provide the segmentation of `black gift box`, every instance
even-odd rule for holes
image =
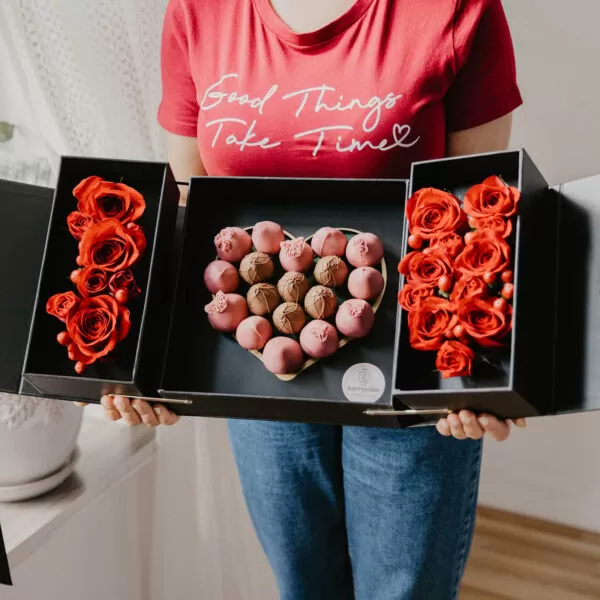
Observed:
[[[50,397],[96,401],[105,393],[120,393],[135,396],[156,394],[163,360],[163,351],[168,322],[169,287],[165,285],[173,244],[173,237],[179,197],[179,191],[168,165],[160,163],[66,157],[62,161],[51,213],[24,367],[24,385],[30,384],[36,392]],[[131,314],[132,327],[126,339],[121,342],[114,353],[114,360],[89,366],[81,376],[76,374],[64,348],[57,344],[56,335],[65,328],[62,323],[46,313],[46,302],[53,294],[76,289],[69,279],[70,273],[78,267],[75,262],[78,252],[77,241],[72,238],[66,225],[67,215],[76,209],[77,201],[72,194],[73,189],[82,179],[94,174],[110,181],[122,182],[136,189],[145,197],[146,210],[137,223],[143,227],[147,240],[147,248],[140,262],[133,267],[134,275],[142,293],[127,304]],[[4,234],[20,236],[19,230],[15,229]]]
[[[398,276],[396,268],[400,254],[404,204],[407,188],[406,181],[232,178],[193,178],[191,184],[183,235],[182,250],[164,374],[160,393],[164,398],[190,402],[171,406],[177,413],[185,414],[332,423],[399,426],[395,418],[376,420],[364,416],[365,409],[370,407],[391,408],[391,390]],[[282,381],[266,370],[256,357],[241,347],[231,337],[212,330],[203,309],[212,297],[204,285],[202,275],[205,266],[215,258],[214,236],[225,226],[249,227],[262,220],[276,221],[293,235],[307,237],[324,225],[376,233],[384,243],[388,275],[387,287],[371,333],[367,338],[351,342],[333,356],[310,367],[291,381]],[[343,375],[354,365],[366,364],[353,396],[358,402],[349,401],[343,390]],[[361,400],[360,389],[363,383],[368,397],[380,396],[373,405]],[[381,371],[384,380],[379,380],[374,366]]]
[[[410,346],[406,310],[398,309],[398,325],[393,398],[414,409],[468,409],[495,414],[505,419],[555,413],[555,355],[558,313],[559,226],[561,207],[561,196],[548,185],[525,151],[517,150],[490,154],[415,163],[412,168],[410,194],[429,187],[446,190],[461,198],[468,189],[492,175],[498,176],[522,193],[512,241],[515,287],[513,306],[513,328],[508,347],[496,352],[492,361],[476,368],[471,377],[455,377],[444,380],[435,367],[435,352],[417,351]],[[405,220],[402,255],[408,254],[408,226]]]

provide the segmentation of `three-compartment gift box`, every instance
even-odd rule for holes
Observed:
[[[12,199],[26,188],[5,184],[0,210],[12,219],[0,244],[19,261],[0,266],[5,292],[0,304],[0,319],[12,336],[0,342],[0,352],[13,357],[0,370],[4,389],[97,403],[102,394],[125,394],[165,402],[179,414],[392,427],[414,426],[464,407],[509,418],[600,408],[600,399],[594,390],[595,330],[600,329],[595,296],[594,245],[600,213],[592,200],[600,195],[600,181],[594,180],[550,188],[525,151],[518,150],[415,163],[410,180],[371,180],[199,177],[191,180],[183,222],[177,227],[178,189],[167,164],[76,158],[63,159],[50,215],[48,193],[38,193],[35,211],[22,208]],[[452,215],[452,248],[438,265],[440,237],[434,229],[445,226],[447,205]],[[499,199],[511,203],[492,228],[486,210]],[[418,298],[419,312],[403,301],[408,289]],[[485,201],[473,201],[484,185]],[[276,247],[262,246],[272,233]],[[489,236],[480,230],[502,228]]]

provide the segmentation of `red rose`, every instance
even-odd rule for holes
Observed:
[[[411,233],[423,239],[434,239],[444,234],[457,231],[466,221],[466,215],[461,208],[459,200],[453,195],[434,188],[425,188],[417,192],[407,201],[406,214],[410,224]]]
[[[458,306],[457,314],[459,323],[463,325],[466,333],[484,347],[495,347],[503,345],[501,341],[508,334],[512,327],[512,308],[509,304],[506,312],[496,309],[491,301],[475,298],[469,298],[462,301]]]
[[[80,270],[77,276],[76,285],[80,294],[83,298],[102,293],[106,288],[108,284],[108,279],[106,271],[101,268],[93,266],[87,266]]]
[[[83,235],[87,229],[92,223],[93,221],[91,217],[80,212],[74,211],[68,215],[67,220],[68,229],[71,234],[76,240],[80,240]]]
[[[125,269],[127,270],[120,271],[112,275],[108,284],[110,292],[114,295],[120,289],[126,290],[128,294],[128,298],[132,298],[138,295],[141,291],[137,285],[130,269]]]
[[[454,258],[463,250],[465,245],[463,239],[459,234],[451,232],[431,241],[430,248],[436,248],[446,253],[449,257]]]
[[[440,348],[445,339],[445,334],[453,329],[456,324],[456,317],[453,304],[442,298],[432,296],[423,300],[416,309],[408,314],[408,321],[410,333],[410,343],[412,347],[418,350],[436,350]]]
[[[130,311],[109,295],[101,295],[83,299],[80,303],[76,311],[72,312],[67,321],[67,331],[71,341],[69,347],[73,359],[85,365],[91,364],[98,359],[107,355],[115,348],[116,344],[127,336],[130,328]]]
[[[493,176],[486,179],[482,184],[476,185],[467,191],[464,201],[464,210],[468,215],[479,218],[499,215],[497,216],[508,217],[513,216],[517,211],[517,207],[520,197],[520,193],[518,189],[507,186],[499,177]]]
[[[467,276],[482,276],[487,272],[498,273],[508,268],[510,261],[510,247],[506,241],[498,236],[495,231],[488,229],[484,229],[471,232],[469,242],[461,253],[455,260],[455,269]]]
[[[452,261],[446,253],[438,249],[433,249],[429,248],[427,253],[423,252],[411,252],[404,257],[398,266],[398,271],[405,276],[407,282],[412,284],[417,287],[425,286],[436,287],[441,276],[451,276],[453,272],[453,268]]]
[[[481,298],[486,296],[488,292],[488,287],[482,278],[466,276],[456,282],[450,296],[451,301],[457,304],[464,299],[477,297]]]
[[[466,376],[471,375],[472,367],[472,363],[475,357],[475,353],[466,345],[457,341],[446,341],[441,347],[438,352],[436,359],[436,367],[440,372],[444,379],[453,377]]]
[[[125,224],[139,219],[145,211],[145,202],[143,196],[136,190],[122,183],[117,183],[106,181],[97,176],[91,176],[81,181],[75,188],[72,194],[79,200],[77,209],[97,222],[107,218],[114,218]]]
[[[398,302],[403,309],[409,312],[415,310],[422,300],[433,295],[434,289],[433,287],[416,287],[410,284],[405,284],[398,295]]]
[[[133,265],[140,257],[146,246],[146,240],[142,230],[136,225],[126,228],[117,219],[108,219],[93,224],[85,233],[79,244],[79,255],[77,262],[82,266],[95,266],[111,272],[121,271]]]
[[[71,291],[53,295],[47,302],[46,307],[46,312],[50,315],[56,317],[62,321],[65,322],[71,313],[76,310],[80,301],[79,297]]]
[[[513,228],[511,220],[497,215],[480,218],[472,218],[473,227],[478,230],[490,229],[496,232],[501,238],[508,238],[511,234]]]

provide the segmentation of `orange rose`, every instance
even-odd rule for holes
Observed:
[[[486,272],[498,273],[508,268],[510,263],[510,247],[506,241],[498,236],[495,231],[488,229],[484,229],[471,232],[469,242],[461,253],[455,260],[455,269],[466,276],[483,276]]]
[[[410,284],[405,284],[398,295],[398,302],[403,309],[409,312],[415,310],[422,300],[433,295],[434,289],[433,287],[416,287]]]
[[[98,294],[104,291],[108,284],[108,279],[106,271],[104,269],[94,266],[88,266],[81,269],[77,275],[76,283],[78,291],[83,298]]]
[[[489,288],[485,282],[480,277],[465,276],[456,282],[450,296],[451,301],[457,304],[464,299],[477,297],[481,298],[486,296]]]
[[[120,271],[111,276],[108,286],[110,291],[113,295],[119,290],[126,290],[128,298],[135,298],[141,291],[137,285],[130,269],[125,269],[127,270]]]
[[[444,235],[431,241],[430,248],[436,248],[443,251],[452,258],[454,258],[463,250],[465,245],[462,237],[458,234],[452,232]]]
[[[46,312],[50,315],[55,317],[65,322],[71,313],[76,310],[80,300],[78,296],[71,291],[54,295],[47,301],[46,308]]]
[[[511,235],[513,228],[511,219],[504,218],[498,215],[494,215],[489,217],[477,218],[471,218],[471,222],[474,228],[478,230],[490,229],[496,232],[501,238],[507,238]]]
[[[436,367],[444,379],[453,377],[466,376],[471,375],[472,367],[472,363],[475,357],[475,353],[466,345],[457,341],[448,341],[443,343],[437,354],[436,361]]]
[[[93,221],[91,217],[80,212],[74,211],[67,216],[67,225],[70,233],[76,240],[80,240],[87,229],[92,223]]]
[[[456,317],[453,304],[442,298],[432,296],[425,299],[418,305],[416,309],[408,314],[408,321],[410,333],[410,343],[412,347],[418,350],[438,350],[444,342],[446,333],[452,330],[456,323]]]
[[[433,239],[448,233],[457,231],[466,222],[466,215],[461,208],[459,200],[453,195],[434,188],[426,188],[414,193],[407,202],[406,213],[410,226],[411,233],[423,239]]]
[[[69,350],[71,358],[85,365],[90,365],[100,358],[108,355],[115,347],[117,343],[126,337],[130,329],[130,311],[109,295],[101,295],[83,299],[75,311],[73,311],[67,320],[67,331],[70,339]]]
[[[82,266],[95,266],[110,272],[116,272],[126,269],[135,263],[139,259],[146,247],[146,239],[140,227],[131,223],[126,228],[116,219],[107,219],[92,225],[86,232],[79,243],[79,255],[77,262]]]
[[[427,252],[411,252],[404,257],[398,266],[398,271],[405,276],[407,282],[417,287],[425,286],[432,287],[436,287],[441,276],[451,276],[453,272],[453,268],[452,261],[446,253],[438,249],[433,249],[429,248]]]
[[[507,217],[513,216],[517,211],[517,207],[520,197],[520,193],[518,189],[507,186],[499,177],[493,176],[488,178],[481,184],[474,186],[467,191],[464,201],[464,211],[469,215],[478,218],[488,217],[498,215],[498,216]]]
[[[473,338],[480,346],[487,347],[497,347],[503,345],[501,341],[510,331],[512,327],[512,308],[509,304],[506,312],[496,309],[491,301],[475,298],[469,298],[464,300],[458,305],[457,314],[459,323],[463,325],[466,334]]]
[[[145,202],[143,196],[136,190],[122,183],[117,183],[106,181],[97,176],[91,176],[81,181],[73,190],[73,194],[78,200],[78,210],[85,215],[87,215],[97,222],[107,218],[114,218],[124,224],[135,221],[141,217],[145,209]]]

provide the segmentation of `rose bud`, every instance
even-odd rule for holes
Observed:
[[[448,293],[450,290],[452,286],[452,281],[450,277],[445,275],[439,278],[438,285],[439,289],[444,293]]]
[[[118,289],[115,293],[115,298],[119,303],[123,304],[127,303],[129,296],[129,295],[126,289]]]
[[[493,304],[494,308],[501,311],[501,312],[505,312],[507,308],[508,304],[504,298],[497,298],[494,302]]]
[[[57,340],[60,345],[66,346],[70,343],[71,339],[67,331],[63,331],[57,335]]]
[[[77,283],[77,281],[81,272],[81,269],[78,269],[71,272],[70,279],[73,283]]]
[[[501,279],[503,283],[512,283],[513,279],[513,271],[509,270],[502,272]]]
[[[74,368],[75,372],[80,375],[84,372],[85,368],[85,366],[82,362],[78,361],[75,365]]]
[[[410,235],[408,239],[408,245],[413,249],[417,250],[421,248],[423,241],[419,236],[415,235]]]
[[[455,337],[460,339],[461,338],[465,335],[465,330],[463,326],[461,325],[456,325],[453,330],[453,333]]]
[[[511,283],[505,283],[502,289],[501,293],[504,298],[508,300],[512,298],[514,291],[514,285]]]
[[[493,285],[496,280],[496,276],[494,273],[490,272],[486,272],[483,276],[484,282],[489,286]]]

